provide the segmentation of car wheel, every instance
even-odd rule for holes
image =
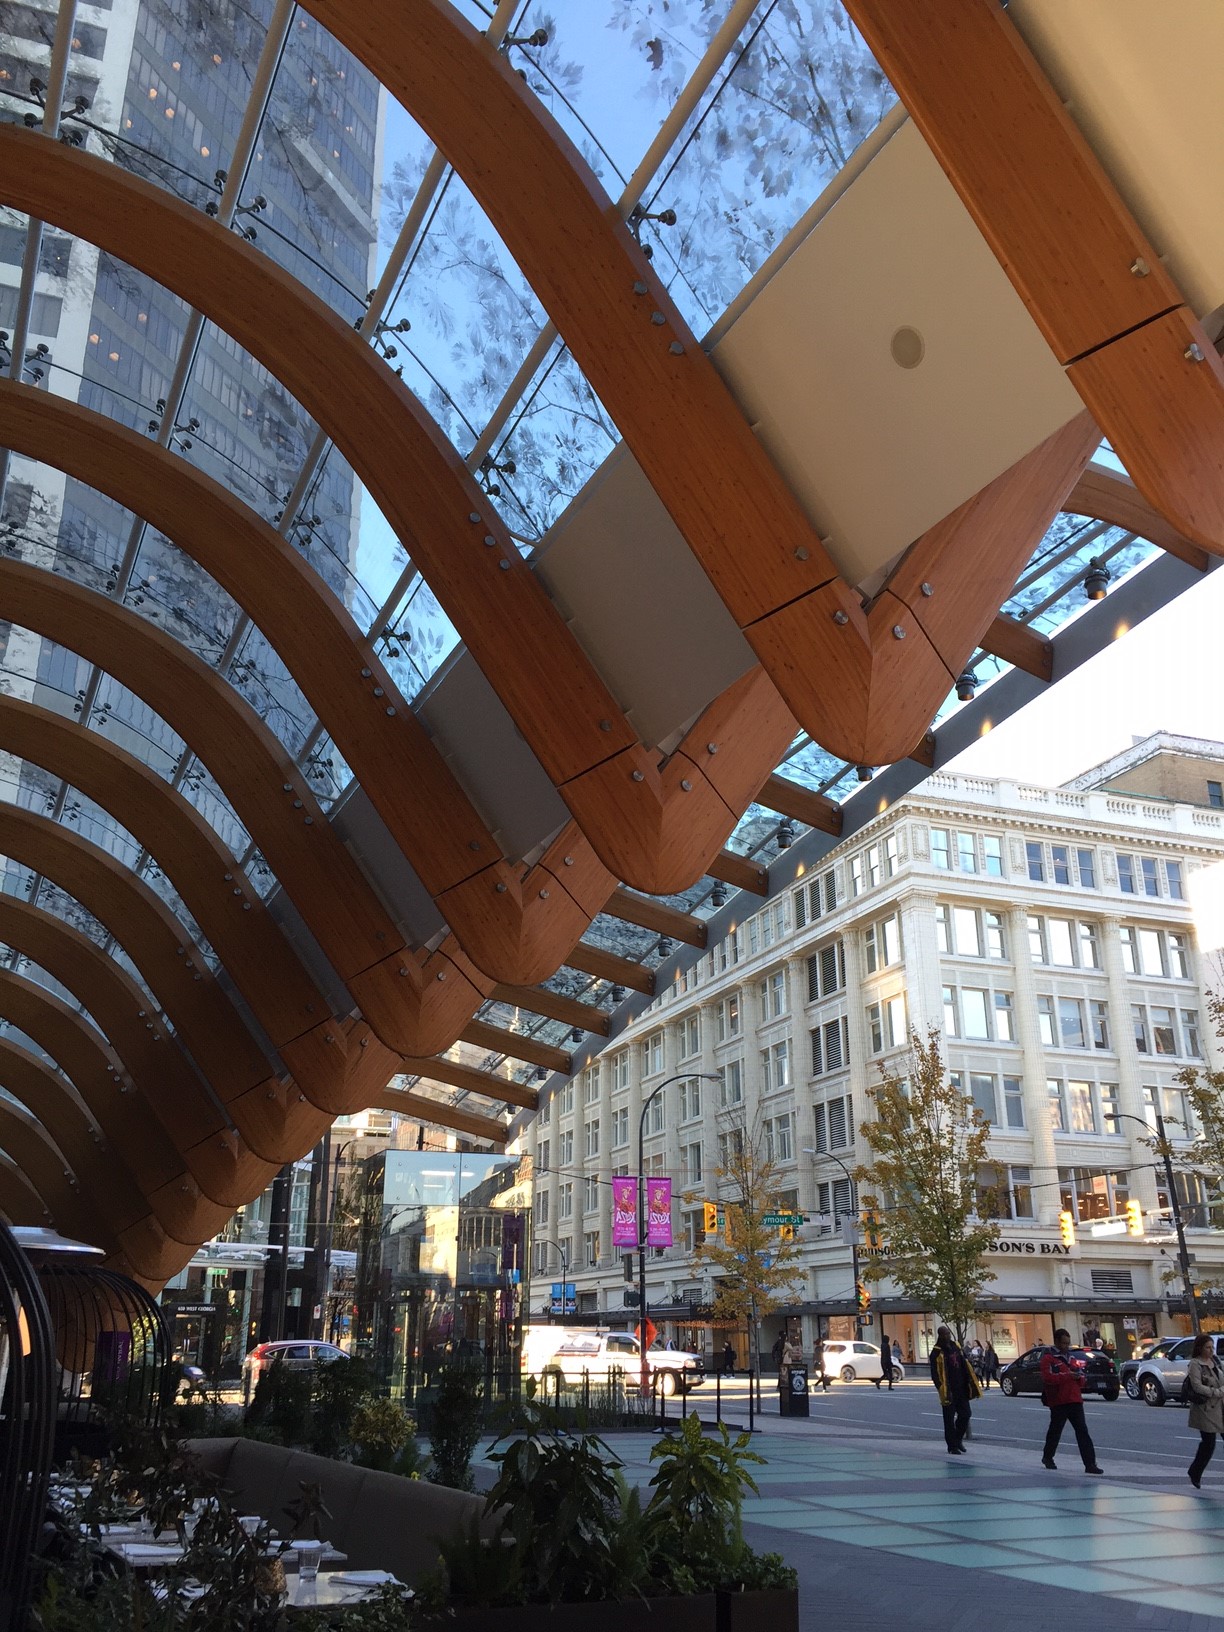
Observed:
[[[1166,1400],[1166,1394],[1159,1380],[1153,1376],[1149,1376],[1142,1379],[1141,1390],[1141,1395],[1145,1403],[1153,1407],[1163,1406]]]
[[[660,1374],[660,1390],[665,1397],[672,1397],[679,1391],[679,1383],[676,1374],[672,1371],[665,1371]]]
[[[1141,1397],[1140,1384],[1137,1376],[1133,1373],[1127,1376],[1125,1384],[1125,1390],[1129,1398],[1133,1400],[1139,1400]]]
[[[843,1382],[852,1383],[856,1378],[856,1373],[852,1366],[847,1365],[842,1367],[840,1373],[840,1377]]]
[[[1008,1397],[1014,1397],[1017,1392],[1017,1387],[1015,1379],[1009,1376],[1005,1376],[1000,1379],[999,1386],[1002,1393]]]
[[[1112,1385],[1103,1389],[1103,1398],[1110,1403],[1119,1399],[1120,1389],[1118,1385]]]

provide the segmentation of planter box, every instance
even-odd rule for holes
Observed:
[[[535,1605],[496,1609],[462,1608],[447,1616],[421,1623],[423,1630],[442,1632],[624,1632],[630,1619],[644,1630],[656,1625],[667,1632],[716,1632],[720,1626],[714,1594],[697,1596],[602,1602],[564,1603],[551,1608]],[[785,1594],[738,1594],[745,1603],[789,1596]],[[783,1625],[770,1632],[787,1632]]]
[[[799,1632],[798,1588],[761,1590],[734,1593],[720,1591],[717,1596],[717,1632],[757,1632],[766,1627],[772,1632]]]

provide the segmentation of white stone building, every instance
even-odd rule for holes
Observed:
[[[1219,1043],[1205,1024],[1205,990],[1213,981],[1196,941],[1191,902],[1195,873],[1224,859],[1224,747],[1156,736],[1108,763],[1108,787],[1045,788],[938,772],[807,871],[774,864],[771,896],[693,964],[634,1023],[554,1094],[524,1135],[535,1165],[535,1307],[567,1258],[582,1315],[627,1325],[625,1262],[611,1247],[611,1176],[636,1171],[640,1107],[656,1085],[678,1076],[648,1108],[644,1170],[674,1178],[676,1246],[648,1258],[648,1308],[670,1335],[711,1349],[713,1333],[688,1311],[709,1301],[709,1278],[690,1258],[702,1229],[701,1199],[716,1199],[720,1151],[740,1127],[763,1144],[790,1178],[790,1197],[803,1213],[852,1214],[857,1206],[848,1172],[870,1155],[858,1133],[881,1062],[899,1061],[910,1028],[942,1027],[947,1062],[993,1124],[992,1157],[1006,1177],[1006,1220],[996,1253],[990,1334],[1004,1359],[1051,1333],[1051,1322],[1114,1341],[1123,1356],[1138,1337],[1186,1326],[1164,1179],[1143,1141],[1157,1094],[1168,1119],[1184,1116],[1176,1074],[1188,1064],[1219,1061]],[[810,1224],[799,1231],[803,1264],[789,1318],[809,1348],[817,1332],[853,1335],[851,1250],[838,1230]],[[872,1313],[907,1351],[922,1357],[934,1322],[886,1282],[876,1287]],[[1224,1236],[1211,1232],[1193,1179],[1180,1194],[1198,1276],[1208,1282],[1224,1272]],[[1178,800],[1123,792],[1129,777],[1150,788],[1155,760],[1177,758]],[[1092,1235],[1093,1224],[1122,1214],[1132,1197],[1145,1209],[1145,1236]],[[1075,1214],[1076,1245],[1063,1249],[1058,1216]],[[784,1317],[766,1320],[762,1345],[768,1351]],[[689,1071],[717,1074],[718,1082],[683,1077]]]

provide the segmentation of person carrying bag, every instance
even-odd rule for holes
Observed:
[[[1198,1335],[1193,1345],[1187,1373],[1187,1390],[1190,1404],[1189,1427],[1200,1432],[1200,1445],[1188,1470],[1188,1477],[1196,1489],[1201,1488],[1201,1478],[1214,1454],[1217,1436],[1224,1431],[1224,1377],[1215,1355],[1215,1339],[1210,1333]]]

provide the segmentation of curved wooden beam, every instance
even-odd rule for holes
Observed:
[[[6,1152],[50,1214],[56,1228],[69,1237],[114,1252],[117,1246],[95,1209],[89,1204],[67,1162],[40,1122],[21,1106],[0,1098],[0,1147]]]
[[[273,1169],[311,1149],[331,1120],[304,1101],[295,1085],[278,1082],[260,1050],[184,929],[150,888],[100,849],[43,816],[0,803],[0,852],[52,880],[76,899],[105,926],[127,953],[242,1137],[239,1143],[225,1130],[202,1141],[219,1166],[244,1164],[246,1147]],[[265,1183],[272,1173],[265,1167],[260,1175]],[[258,1194],[264,1183],[256,1183],[250,1194]]]
[[[24,1104],[54,1140],[106,1230],[143,1276],[164,1279],[174,1272],[185,1248],[189,1253],[192,1244],[171,1239],[149,1209],[149,1205],[121,1151],[107,1141],[102,1130],[92,1122],[70,1083],[34,1054],[7,1038],[0,1037],[0,1085]]]
[[[1091,464],[1080,476],[1064,507],[1069,511],[1103,521],[1144,538],[1204,573],[1210,564],[1208,555],[1180,534],[1151,507],[1128,478],[1097,464]]]
[[[53,1223],[51,1212],[11,1158],[0,1151],[0,1213],[10,1225],[38,1226]]]
[[[729,829],[703,781],[685,791],[657,773],[655,753],[645,749],[495,512],[440,430],[356,332],[266,257],[184,203],[110,164],[8,125],[0,129],[0,199],[16,208],[27,208],[110,250],[199,307],[264,362],[333,437],[419,565],[468,647],[607,865],[647,890],[680,887],[656,857],[660,828],[683,826],[705,841],[708,853],[692,856],[684,883],[699,878]],[[474,860],[486,869],[499,850],[484,830],[477,832],[468,814],[445,842],[436,833],[405,853],[426,855],[443,843],[459,877],[472,880]],[[598,789],[599,767],[616,757],[613,783],[640,771],[631,805],[640,813],[634,834],[625,836],[622,809],[607,806]],[[452,827],[435,812],[461,812],[456,788],[424,814],[437,830]],[[540,940],[541,928],[501,926],[502,940],[526,946]],[[528,889],[517,904],[510,879],[500,911],[533,910],[539,893]],[[556,928],[552,968],[559,964],[569,924]],[[677,797],[683,812],[668,820],[658,802]],[[477,955],[461,924],[451,923],[473,957]],[[622,865],[623,854],[636,841],[630,868]],[[293,336],[308,333],[312,343],[304,349]]]
[[[234,882],[243,877],[237,862],[199,812],[136,758],[99,735],[50,711],[11,697],[0,697],[0,745],[74,784],[127,828],[162,867],[264,1028],[288,1062],[300,1050],[302,1034],[330,1022],[314,1018],[327,1007],[313,984],[306,985],[303,970],[257,893]],[[322,1110],[342,1100],[342,1071],[325,1069],[321,1078],[303,1077],[299,1085]],[[119,631],[129,643],[125,656],[138,655],[140,630]],[[56,580],[36,569],[24,569],[45,585],[54,594]],[[19,593],[10,605],[26,605]],[[39,621],[58,625],[49,614]],[[0,587],[6,563],[0,563]],[[304,1012],[295,1015],[295,1000]]]
[[[181,1243],[193,1243],[209,1238],[224,1226],[233,1210],[205,1199],[185,1169],[179,1153],[130,1086],[121,1060],[102,1035],[80,1014],[40,985],[6,969],[0,969],[0,1015],[14,1024],[60,1066],[118,1158],[117,1181],[127,1180],[147,1201],[164,1232]]]
[[[507,61],[444,0],[423,0],[407,8],[382,0],[355,10],[339,0],[306,0],[306,7],[374,71],[428,132],[470,187],[544,304],[686,540],[797,718],[820,743],[854,762],[881,763],[903,758],[919,739],[1001,602],[992,593],[971,528],[956,525],[955,580],[937,587],[963,624],[952,665],[928,636],[928,621],[888,590],[864,613],[813,526],[582,157]],[[1052,517],[1059,503],[1047,492],[1038,503]]]
[[[56,915],[12,896],[0,895],[0,941],[36,962],[76,998],[96,1022],[122,1060],[134,1093],[150,1114],[144,1159],[166,1165],[165,1183],[173,1187],[189,1172],[203,1195],[229,1212],[249,1199],[276,1170],[247,1151],[238,1161],[234,1150],[219,1162],[211,1152],[235,1144],[233,1126],[184,1056],[175,1038],[149,1018],[157,1013],[158,1002],[94,942]]]
[[[846,0],[847,10],[1094,417],[1137,485],[1175,532],[1213,554],[1224,554],[1224,366],[1180,291],[1015,26],[994,0],[960,0],[934,8],[900,6],[893,0]]]
[[[504,1149],[508,1134],[507,1126],[492,1117],[476,1113],[460,1107],[440,1106],[427,1096],[403,1090],[385,1090],[371,1104],[376,1108],[387,1110],[424,1122],[440,1123],[468,1136],[489,1140],[497,1149]]]

